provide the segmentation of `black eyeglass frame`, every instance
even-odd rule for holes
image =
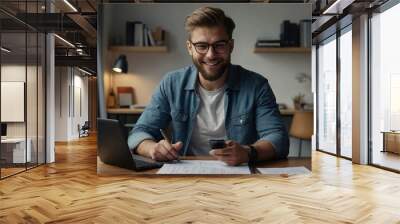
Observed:
[[[211,45],[215,53],[219,54],[223,54],[227,52],[229,44],[232,40],[233,39],[228,39],[230,40],[220,40],[215,42],[211,44],[210,44],[206,42],[197,42],[195,43],[190,40],[189,41],[193,46],[198,54],[203,54],[201,55],[207,54],[210,48]],[[198,47],[200,43],[201,44],[207,45],[207,48],[206,48],[203,53],[202,50],[199,51]],[[216,45],[220,43],[225,43],[224,48],[224,49],[217,50]]]

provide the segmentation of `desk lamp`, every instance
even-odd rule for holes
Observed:
[[[127,63],[126,56],[124,55],[120,55],[116,61],[115,62],[112,69],[113,69],[114,72],[121,73],[127,73],[128,69],[128,65]]]
[[[117,73],[124,73],[126,74],[128,70],[128,65],[127,60],[125,55],[120,55],[114,63],[112,67],[112,70]],[[112,108],[114,108],[116,105],[116,100],[115,95],[113,91],[113,84],[112,77],[113,75],[111,73],[111,88],[110,93],[107,100],[107,107]]]

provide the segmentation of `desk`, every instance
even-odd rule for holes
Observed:
[[[382,152],[390,152],[398,154],[400,154],[400,132],[398,131],[385,131],[381,132],[383,135],[383,148]]]
[[[108,118],[113,119],[119,120],[125,128],[125,133],[129,133],[133,126],[137,121],[144,110],[144,108],[131,109],[129,108],[107,108]],[[286,130],[290,130],[290,128],[295,110],[293,109],[282,109],[280,111],[282,119],[286,128]],[[299,148],[298,146],[299,142],[295,140],[291,141],[289,152],[289,156],[294,156],[299,154],[298,152]],[[303,156],[305,155],[309,155],[311,151],[311,142],[307,141],[302,147]]]
[[[144,112],[144,108],[137,109],[123,108],[108,108],[107,111],[107,113],[112,114],[127,114],[140,115]]]
[[[8,138],[4,139],[1,139],[1,154],[2,158],[1,159],[5,160],[5,163],[11,163],[15,164],[29,162],[31,161],[31,145],[32,143],[30,138],[24,139],[26,138]],[[28,143],[26,148],[25,146],[26,142]]]
[[[134,109],[126,108],[107,108],[108,118],[113,119],[119,120],[122,124],[132,123],[136,123],[140,116],[143,112],[145,108],[138,108]],[[281,109],[280,112],[284,121],[287,130],[289,130],[292,119],[292,117],[295,111],[294,109]]]
[[[126,108],[108,108],[107,111],[108,114],[117,114],[115,115],[126,114],[139,115],[144,112],[144,108],[138,108],[134,109]],[[282,109],[284,110],[280,110],[281,114],[281,115],[285,116],[286,115],[293,115],[295,111],[294,109]]]
[[[158,169],[151,170],[138,172],[132,170],[121,168],[103,163],[98,156],[97,159],[97,174],[101,176],[124,175],[152,175],[156,176]],[[288,167],[303,166],[310,170],[311,170],[311,158],[288,158],[287,160],[271,161],[266,162],[257,164],[257,168],[275,168]],[[215,158],[211,157],[205,156],[207,157],[187,157],[182,159],[187,159],[192,160],[194,159],[211,160]],[[205,175],[208,176],[246,176],[261,175],[259,174],[252,174],[240,175],[237,174],[233,175]],[[175,174],[170,176],[176,176]],[[182,176],[181,174],[177,176]],[[193,174],[189,176],[194,176]]]
[[[137,109],[123,108],[107,108],[108,118],[113,119],[115,119],[121,122],[121,124],[125,125],[128,124],[132,124],[136,123],[140,116],[144,111],[144,108]],[[126,131],[128,131],[130,130],[132,125],[128,125]]]

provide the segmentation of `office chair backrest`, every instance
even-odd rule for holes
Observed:
[[[81,128],[83,129],[81,130],[89,130],[90,129],[90,125],[89,121],[85,121],[85,122]]]

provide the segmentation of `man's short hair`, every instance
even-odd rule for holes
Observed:
[[[218,8],[208,7],[201,7],[192,12],[192,14],[186,17],[185,24],[185,28],[188,34],[188,38],[191,39],[191,34],[194,29],[198,27],[223,27],[231,40],[232,38],[232,34],[235,27],[234,21],[229,17],[225,15],[224,11]]]

